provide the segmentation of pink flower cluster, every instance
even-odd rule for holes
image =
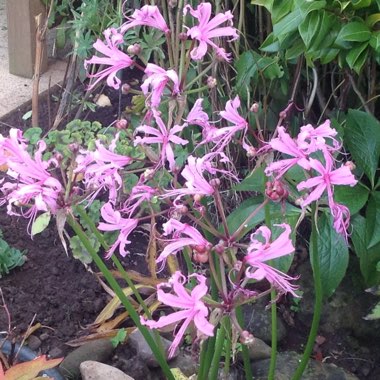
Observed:
[[[334,185],[344,185],[355,186],[357,182],[348,165],[342,165],[337,168],[337,162],[334,158],[333,154],[339,150],[340,145],[335,138],[337,134],[336,130],[330,127],[330,121],[328,120],[318,127],[314,128],[310,125],[303,126],[297,138],[294,139],[286,132],[284,127],[278,127],[278,137],[273,139],[269,143],[269,147],[291,157],[274,162],[267,167],[265,171],[267,175],[274,175],[277,180],[283,176],[288,170],[297,165],[306,171],[310,175],[308,179],[297,184],[297,190],[307,190],[309,191],[305,198],[301,201],[301,206],[306,207],[312,202],[320,200],[323,194],[327,193],[327,199],[334,221],[334,227],[347,241],[350,216],[348,208],[346,206],[336,203],[333,196],[334,192]]]
[[[28,218],[30,218],[32,223],[39,211],[48,212],[55,214],[59,208],[63,207],[62,186],[59,180],[52,176],[48,170],[56,168],[58,164],[56,160],[43,161],[42,156],[46,148],[46,144],[42,141],[38,142],[38,147],[33,159],[27,150],[27,140],[23,138],[22,131],[17,129],[11,129],[9,137],[5,138],[0,134],[0,163],[7,172],[9,181],[2,180],[0,191],[4,194],[1,198],[1,204],[7,203],[8,214],[13,215],[20,215],[13,206],[21,207],[21,215]]]

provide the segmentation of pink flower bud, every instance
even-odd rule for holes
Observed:
[[[116,128],[121,130],[122,129],[126,129],[128,125],[128,123],[126,119],[121,119],[116,121],[115,126]]]
[[[133,55],[138,55],[140,54],[142,49],[140,44],[134,43],[136,44],[130,45],[128,46],[127,50],[128,54]]]
[[[126,95],[127,94],[128,94],[131,88],[132,87],[128,84],[126,83],[122,85],[121,88],[122,94]]]
[[[220,185],[221,184],[220,179],[216,178],[211,180],[210,181],[210,185],[215,188],[218,188]]]
[[[351,171],[355,170],[356,166],[352,161],[347,161],[344,165],[348,167],[349,167],[349,168]]]
[[[211,76],[210,75],[207,79],[207,86],[211,89],[216,87],[217,85],[217,79]]]
[[[255,340],[254,336],[249,332],[245,330],[240,334],[240,341],[242,344],[249,345],[253,344]]]
[[[207,263],[209,259],[208,254],[208,252],[203,253],[193,252],[193,259],[195,262],[202,263],[202,264]]]
[[[203,195],[201,194],[195,194],[193,197],[193,198],[196,203],[200,203],[201,199],[202,201]]]
[[[179,39],[182,41],[186,41],[188,37],[187,34],[188,33],[183,32],[179,34]]]
[[[288,197],[289,194],[285,186],[282,182],[278,180],[274,180],[273,182],[268,181],[266,184],[266,188],[265,192],[266,196],[274,202],[278,202],[284,200]]]
[[[259,111],[259,103],[255,102],[256,103],[253,103],[250,109],[251,112],[256,113]]]

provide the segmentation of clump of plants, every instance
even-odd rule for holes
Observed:
[[[331,295],[339,284],[347,269],[350,228],[350,202],[341,201],[336,192],[338,185],[342,194],[358,185],[354,164],[344,152],[338,129],[327,119],[315,126],[309,124],[297,125],[294,132],[289,126],[290,116],[297,108],[292,100],[281,112],[270,128],[262,127],[260,103],[241,98],[228,79],[235,79],[232,68],[239,36],[231,10],[216,9],[207,1],[196,6],[164,2],[162,7],[146,5],[130,14],[122,25],[104,30],[104,39],[98,39],[92,46],[100,53],[85,62],[93,86],[105,80],[108,86],[133,92],[144,99],[141,116],[130,123],[119,120],[112,132],[112,138],[103,139],[95,134],[93,144],[77,139],[61,151],[51,150],[46,139],[39,139],[33,150],[21,130],[11,129],[10,136],[1,138],[0,157],[9,170],[1,188],[9,213],[21,215],[29,219],[31,232],[41,231],[41,219],[54,217],[62,243],[66,246],[68,225],[103,275],[154,352],[166,377],[174,379],[166,360],[173,357],[188,333],[199,364],[198,379],[217,379],[223,355],[223,372],[228,375],[237,347],[241,347],[246,379],[252,378],[247,346],[254,343],[256,331],[248,331],[243,323],[242,306],[268,296],[273,318],[272,354],[269,378],[274,379],[276,356],[276,302],[283,296],[298,297],[297,274],[287,274],[295,252],[295,234],[302,219],[307,218],[311,221],[310,254],[315,284],[315,313],[304,356],[293,379],[300,379],[310,356],[318,328],[323,297]],[[128,256],[133,232],[141,228],[149,229],[150,237],[147,252],[147,264],[152,279],[160,282],[155,288],[155,297],[143,298],[118,258]],[[132,33],[137,38],[153,32],[160,44],[148,62],[141,43],[127,44]],[[111,260],[136,297],[141,311],[137,311],[103,260]],[[118,77],[121,69],[129,73],[131,69],[141,70],[144,75],[140,88],[131,88]],[[158,330],[169,327],[173,329],[173,341],[167,355],[160,348]],[[96,201],[101,210],[99,222],[89,215]]]
[[[9,246],[9,245],[3,238],[2,232],[0,230],[0,278],[6,275],[13,269],[21,266],[25,263],[26,259],[25,252],[23,252],[14,247]]]

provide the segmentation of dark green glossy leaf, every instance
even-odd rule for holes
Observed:
[[[265,183],[267,179],[267,178],[262,167],[261,166],[257,168],[251,173],[240,183],[235,186],[235,190],[240,191],[253,191],[257,192],[264,193],[265,189]]]
[[[376,31],[378,32],[374,32],[372,35],[369,43],[370,45],[375,51],[380,52],[380,31]]]
[[[380,123],[371,115],[362,111],[350,109],[347,115],[347,122],[345,132],[344,141],[347,145],[354,160],[357,165],[367,176],[371,182],[372,188],[374,185],[374,180],[379,161],[380,153]]]
[[[264,52],[273,53],[278,52],[280,48],[280,46],[279,42],[275,37],[273,33],[270,33],[264,41],[260,47],[260,50]]]
[[[368,53],[368,42],[365,43],[351,49],[350,50],[347,54],[346,59],[347,63],[351,69],[353,69],[356,73],[360,74],[359,73],[366,60]]]
[[[367,235],[367,249],[372,248],[380,242],[380,192],[375,192],[371,194],[369,199],[366,216],[367,220],[366,237]]]
[[[351,215],[353,215],[360,211],[363,208],[367,201],[369,196],[369,190],[365,187],[359,183],[355,187],[345,186],[335,186],[334,191],[334,200],[338,203],[342,204],[348,207]]]
[[[320,13],[318,11],[314,11],[310,13],[309,13],[306,18],[302,21],[298,27],[299,32],[304,43],[308,50],[310,46],[314,38],[315,39],[317,35],[317,34],[321,33],[320,25],[321,17]]]
[[[332,217],[323,213],[318,219],[318,232],[317,243],[321,277],[324,297],[328,297],[333,294],[343,278],[347,269],[349,256],[348,255],[348,248],[346,243],[342,236],[336,232],[332,225]],[[312,244],[310,244],[311,249],[310,252],[313,256]]]
[[[363,42],[368,41],[371,37],[371,32],[368,27],[364,22],[360,21],[355,21],[347,24],[343,26],[337,38],[336,42],[338,45],[347,41],[352,42]]]

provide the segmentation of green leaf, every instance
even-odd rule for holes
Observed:
[[[235,190],[240,191],[252,191],[259,192],[263,194],[265,190],[265,183],[267,178],[262,167],[260,166],[259,166],[251,173],[240,183],[235,186]]]
[[[333,294],[343,278],[347,269],[349,256],[348,255],[348,248],[346,243],[341,235],[337,233],[333,227],[331,215],[322,214],[318,219],[318,230],[317,243],[321,277],[324,297],[328,297]],[[311,256],[314,254],[311,243],[311,251],[310,249]]]
[[[258,196],[247,200],[241,203],[239,207],[234,210],[227,218],[227,224],[232,235],[247,218],[254,211],[260,207],[263,201],[263,196]],[[287,218],[290,217],[299,216],[301,212],[300,209],[290,204],[286,203],[284,208],[281,204],[275,203],[270,203],[270,213],[273,220],[282,218],[282,222],[286,222]],[[251,230],[257,225],[265,220],[265,209],[263,206],[245,225],[242,235],[243,236]]]
[[[251,0],[251,4],[253,5],[262,6],[266,8],[271,14],[272,10],[273,2],[276,0]]]
[[[369,15],[365,21],[366,24],[371,30],[375,24],[380,21],[380,13],[377,13]]]
[[[375,51],[379,52],[380,50],[380,31],[377,31],[372,34],[369,44]]]
[[[377,270],[377,264],[380,260],[380,244],[378,244],[371,249],[367,249],[367,243],[368,239],[367,232],[369,221],[361,215],[357,214],[352,218],[351,222],[352,230],[351,239],[353,243],[355,253],[359,257],[360,263],[360,269],[363,276],[364,280],[368,286],[372,286],[380,284],[380,274]]]
[[[368,54],[368,42],[352,48],[351,48],[346,57],[346,61],[350,68],[354,70],[355,72],[359,74],[361,70],[361,69],[365,62]]]
[[[273,33],[270,33],[264,41],[260,47],[260,50],[264,52],[273,53],[277,52],[280,50],[280,46],[279,42],[275,37]]]
[[[380,319],[380,302],[376,304],[376,305],[372,310],[370,314],[363,318],[366,320],[373,320]]]
[[[353,8],[357,10],[357,9],[369,7],[371,5],[372,1],[373,0],[351,0],[352,2]]]
[[[320,59],[322,64],[325,65],[335,59],[339,52],[339,51],[340,50],[331,48],[321,49]]]
[[[271,12],[272,23],[275,24],[278,22],[293,9],[293,1],[291,0],[284,1],[282,0],[274,0],[272,3],[272,10],[269,10],[270,14]],[[266,1],[264,0],[264,2],[268,2]]]
[[[24,137],[28,140],[30,144],[34,145],[41,139],[42,129],[38,127],[31,127],[33,128],[29,128],[24,132],[23,137]]]
[[[290,48],[286,50],[285,57],[287,60],[291,60],[297,58],[302,54],[303,54],[305,50],[305,46],[301,38],[298,37],[294,43]]]
[[[354,160],[359,168],[366,174],[370,181],[373,189],[375,176],[378,165],[380,154],[380,123],[371,115],[362,111],[350,109],[347,115],[347,122],[345,132],[344,140]]]
[[[34,221],[32,225],[31,231],[31,235],[33,236],[45,230],[49,224],[51,216],[50,212],[48,211],[38,216]]]
[[[366,214],[367,222],[367,228],[366,235],[368,244],[367,245],[367,249],[369,249],[380,243],[380,192],[375,192],[371,194],[369,200]]]
[[[355,21],[347,24],[342,27],[340,32],[336,40],[336,44],[340,45],[340,43],[344,45],[346,41],[353,42],[364,42],[368,41],[371,37],[371,32],[368,27],[364,22],[360,21]]]
[[[320,33],[321,33],[320,25],[321,17],[320,13],[317,11],[313,11],[302,21],[298,27],[299,32],[304,43],[307,49],[309,48],[311,44],[313,39]]]
[[[317,34],[316,32],[315,38],[310,48],[314,50],[318,50],[322,48],[327,48],[330,44],[326,37],[331,34],[334,24],[337,20],[336,16],[324,10],[320,12],[319,12],[321,19],[319,29]]]
[[[355,187],[345,186],[334,186],[334,200],[338,203],[342,204],[349,208],[350,214],[353,215],[359,212],[363,208],[367,201],[369,196],[369,191],[366,187],[359,183]]]
[[[287,34],[296,30],[297,30],[298,26],[302,21],[304,17],[303,13],[302,13],[300,8],[296,8],[295,10],[288,14],[278,22],[279,23],[274,24],[273,29],[274,36],[279,37],[277,38],[283,37],[281,39],[283,40]]]
[[[31,111],[27,111],[22,117],[22,120],[26,121],[27,120],[31,118],[32,114],[32,110],[29,110]]]
[[[57,33],[56,36],[56,44],[57,48],[62,49],[65,47],[66,41],[66,31],[65,26],[61,24],[60,26],[56,28]]]

